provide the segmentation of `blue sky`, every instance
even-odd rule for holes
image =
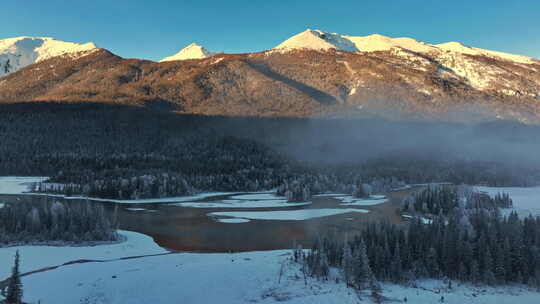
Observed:
[[[272,48],[283,40],[308,28],[319,29],[351,35],[365,35],[376,33],[395,37],[406,36],[430,43],[457,41],[473,46],[527,55],[540,59],[540,1],[536,0],[481,0],[425,1],[409,0],[404,1],[380,0],[376,1],[360,0],[347,1],[335,0],[318,1],[288,0],[279,1],[237,0],[208,1],[204,0],[193,1],[136,0],[20,0],[1,3],[0,38],[19,36],[51,36],[61,40],[81,42],[94,41],[98,46],[106,48],[123,57],[145,58],[155,60],[172,54],[192,42],[200,43],[211,50],[230,52],[248,52]]]

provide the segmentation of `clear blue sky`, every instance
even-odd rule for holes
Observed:
[[[172,54],[192,42],[200,43],[211,50],[230,52],[248,52],[272,48],[283,40],[308,28],[319,29],[351,35],[365,35],[376,33],[391,36],[406,36],[430,43],[457,41],[473,46],[527,55],[540,59],[540,0],[447,0],[402,1],[382,0],[372,1],[354,0],[350,1],[332,0],[321,1],[285,0],[280,1],[236,0],[209,1],[205,0],[145,0],[17,0],[3,2],[1,6],[0,38],[19,36],[51,36],[61,40],[80,42],[94,41],[98,45],[124,57],[136,57],[156,60]]]

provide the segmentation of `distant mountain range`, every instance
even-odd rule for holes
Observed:
[[[124,59],[96,46],[92,43],[80,44],[58,41],[51,38],[22,37],[0,40],[0,102],[54,101],[71,102],[97,102],[152,106],[180,112],[213,115],[238,115],[312,117],[379,117],[404,120],[439,120],[469,122],[502,119],[518,120],[527,123],[540,123],[540,61],[534,58],[466,46],[457,42],[438,44],[428,44],[409,38],[391,38],[380,35],[348,36],[316,30],[307,30],[286,40],[273,49],[254,53],[230,54],[212,52],[197,44],[192,44],[179,52],[158,62],[138,59]]]

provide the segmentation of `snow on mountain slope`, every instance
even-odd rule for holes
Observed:
[[[309,49],[323,51],[331,49],[354,52],[390,51],[396,64],[402,64],[423,71],[427,71],[432,68],[433,63],[437,61],[439,73],[447,78],[460,79],[476,90],[497,90],[500,94],[515,96],[538,96],[537,86],[540,85],[534,77],[508,77],[508,68],[503,66],[508,63],[530,70],[533,74],[538,72],[538,65],[540,61],[530,57],[471,47],[466,46],[458,42],[451,42],[433,45],[405,37],[399,38],[393,38],[377,34],[365,36],[350,36],[309,29],[286,40],[275,48],[281,51],[295,49]],[[488,63],[480,57],[487,57],[495,59],[496,63]],[[427,90],[423,89],[419,91],[430,95]],[[526,90],[515,88],[522,88],[525,86],[531,88]]]
[[[211,57],[217,53],[209,51],[203,47],[195,43],[193,43],[181,50],[177,53],[171,56],[162,59],[160,62],[191,59],[201,59]]]
[[[319,30],[315,30],[307,29],[307,30],[288,39],[277,46],[276,49],[303,49],[326,50],[334,49],[354,52],[358,50],[352,41],[337,33],[330,33]]]
[[[442,53],[447,52],[470,55],[479,55],[512,61],[514,62],[527,64],[540,62],[539,60],[530,57],[471,47],[466,46],[458,42],[451,42],[439,44],[428,44],[408,37],[394,38],[389,37],[378,34],[374,34],[366,36],[353,36],[343,35],[336,33],[331,33],[320,30],[313,30],[310,29],[293,36],[275,47],[275,49],[303,49],[326,50],[333,49],[353,52],[358,51],[364,52],[385,51],[399,48],[418,53]]]
[[[380,51],[384,51],[392,49],[397,47],[405,49],[416,52],[427,52],[432,51],[437,49],[432,45],[417,41],[411,38],[404,37],[402,38],[392,38],[385,36],[377,34],[365,36],[342,36],[353,42],[358,50],[365,52]]]
[[[0,76],[4,76],[11,73],[19,70],[31,64],[57,56],[68,54],[73,54],[97,49],[96,45],[90,42],[83,44],[62,41],[56,40],[50,37],[24,37],[11,38],[0,40]]]
[[[496,57],[515,62],[528,64],[533,63],[538,63],[538,60],[526,56],[507,53],[496,51],[488,50],[472,47],[466,46],[458,42],[446,42],[448,43],[436,44],[435,46],[443,50],[450,51],[463,54],[474,55],[481,55],[491,57]]]

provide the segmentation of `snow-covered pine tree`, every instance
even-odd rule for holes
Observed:
[[[483,279],[484,283],[489,285],[493,285],[497,282],[496,281],[495,275],[493,271],[493,261],[492,256],[490,252],[490,250],[486,250],[485,256],[484,258]]]
[[[370,265],[365,243],[362,238],[355,253],[355,265],[356,279],[355,277],[356,284],[359,289],[369,288],[373,279],[373,274]]]
[[[6,298],[7,304],[22,304],[23,291],[22,284],[20,277],[20,272],[19,268],[20,264],[20,257],[18,249],[15,256],[14,264],[7,288]]]
[[[345,282],[347,286],[352,286],[353,282],[354,266],[354,260],[352,255],[352,251],[350,246],[346,241],[345,244],[343,251],[343,255],[341,265]]]

